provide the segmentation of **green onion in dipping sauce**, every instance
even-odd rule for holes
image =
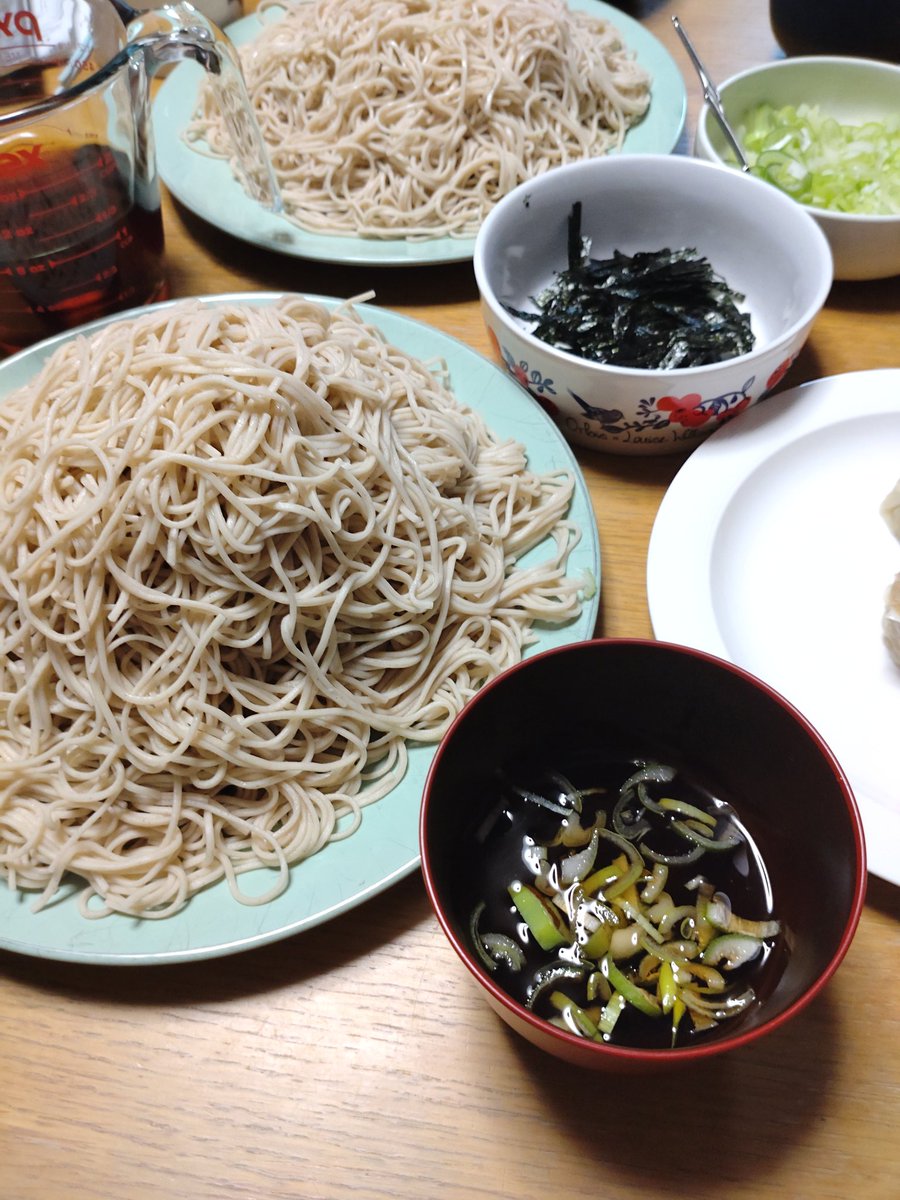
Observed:
[[[498,806],[493,824],[480,832],[468,904],[470,935],[480,961],[508,992],[545,1019],[572,1034],[593,1040],[662,1048],[685,1045],[742,1015],[757,1002],[757,985],[771,986],[786,949],[780,922],[772,918],[772,895],[762,858],[732,807],[714,798],[672,766],[645,762],[589,763],[574,783],[555,770],[545,772],[536,787],[509,786],[509,801]]]
[[[749,315],[737,307],[743,300],[695,249],[664,249],[627,255],[616,250],[610,259],[591,259],[589,243],[581,235],[581,202],[574,203],[568,222],[568,265],[543,292],[532,298],[537,314],[508,307],[509,313],[533,325],[531,332],[542,341],[586,359],[615,366],[644,369],[679,369],[720,362],[750,351],[755,341]]]

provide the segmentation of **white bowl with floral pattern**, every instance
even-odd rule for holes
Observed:
[[[615,155],[554,168],[514,189],[491,212],[477,236],[474,261],[483,317],[499,361],[554,418],[570,442],[598,450],[626,454],[658,454],[688,450],[719,427],[768,395],[780,383],[803,346],[832,286],[833,266],[829,244],[814,220],[802,207],[767,184],[723,166],[680,155]],[[576,200],[582,204],[581,230],[593,258],[665,249],[695,249],[742,299],[739,307],[749,313],[755,343],[749,352],[715,363],[677,369],[646,369],[615,366],[583,358],[539,339],[530,330],[535,326],[509,310],[535,312],[534,299],[566,268],[569,216]]]

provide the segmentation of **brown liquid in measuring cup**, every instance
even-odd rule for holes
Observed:
[[[115,311],[165,298],[169,290],[163,274],[163,231],[158,196],[143,208],[115,152],[108,145],[51,143],[23,139],[0,147],[0,290],[0,353],[8,354],[45,337]]]

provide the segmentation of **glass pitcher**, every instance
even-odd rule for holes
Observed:
[[[160,299],[168,294],[163,255],[164,243],[150,106],[150,80],[159,68],[183,58],[195,58],[209,74],[230,130],[248,191],[264,206],[278,212],[281,203],[272,169],[248,98],[235,49],[221,31],[188,3],[176,3],[142,14],[116,0],[23,0],[16,6],[0,10],[0,353],[8,354],[49,335],[112,312]]]

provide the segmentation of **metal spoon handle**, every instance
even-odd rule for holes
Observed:
[[[677,16],[673,15],[671,20],[694,66],[703,88],[704,97],[713,110],[726,137],[739,162],[742,171],[747,172],[750,168],[741,146],[727,119],[717,90],[709,76],[692,43]]]

